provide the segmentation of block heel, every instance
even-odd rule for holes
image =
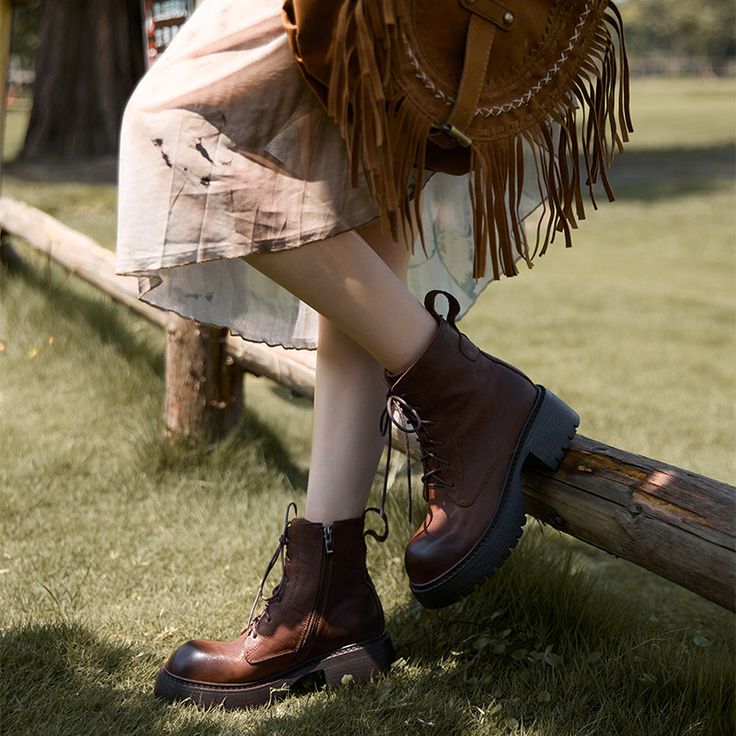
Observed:
[[[325,677],[325,682],[331,687],[336,688],[344,685],[343,678],[350,675],[355,683],[369,682],[372,678],[387,670],[395,659],[395,655],[392,643],[388,633],[384,632],[381,636],[371,641],[345,648],[331,655],[323,660],[320,665]]]
[[[575,434],[580,421],[577,413],[554,394],[543,386],[538,386],[543,395],[527,436],[526,445],[526,452],[534,457],[552,470],[557,470],[568,447]]]

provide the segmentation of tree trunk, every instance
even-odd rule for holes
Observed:
[[[40,34],[41,42],[37,57],[34,102],[23,150],[20,155],[21,159],[60,158],[68,160],[115,154],[118,149],[120,125],[126,102],[144,71],[143,33],[140,0],[46,0],[42,11]]]
[[[219,439],[237,424],[243,414],[243,371],[226,352],[227,329],[209,326],[184,318],[172,313],[169,318],[167,332],[164,423],[165,438],[172,444],[193,447]]]

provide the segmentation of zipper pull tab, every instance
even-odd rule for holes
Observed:
[[[323,524],[323,530],[324,544],[326,552],[330,556],[333,552],[332,525]]]

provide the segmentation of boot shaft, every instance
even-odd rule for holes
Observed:
[[[536,388],[529,378],[516,368],[482,351],[452,324],[443,319],[431,310],[438,322],[438,331],[432,343],[413,365],[401,374],[384,374],[390,393],[405,400],[424,425],[418,433],[423,449],[437,454],[443,460],[435,460],[430,453],[424,472],[429,473],[428,498],[439,492],[461,505],[471,505],[487,482],[487,465],[482,460],[489,457],[506,458],[512,451],[536,396]]]
[[[325,524],[310,522],[304,519],[292,519],[287,528],[284,576],[276,589],[278,595],[268,606],[268,617],[261,615],[255,625],[257,635],[293,651],[299,649],[299,659],[306,658],[329,642],[330,648],[353,642],[357,634],[363,639],[379,635],[384,629],[383,610],[366,566],[366,549],[363,533],[363,521],[362,517]]]

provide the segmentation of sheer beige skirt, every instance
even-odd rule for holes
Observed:
[[[204,0],[137,87],[126,108],[121,131],[116,273],[138,277],[139,298],[151,305],[230,330],[244,339],[292,348],[314,349],[317,344],[317,316],[313,309],[251,267],[242,257],[251,253],[294,248],[357,228],[377,218],[377,210],[364,188],[350,187],[345,147],[337,129],[303,79],[292,57],[281,22],[281,0]],[[429,289],[442,288],[456,295],[464,315],[492,278],[472,279],[473,240],[467,178],[435,173],[424,187],[422,218],[427,253],[417,242],[409,263],[408,286],[420,300]],[[538,195],[530,193],[523,200],[523,212],[529,214],[539,203]]]

